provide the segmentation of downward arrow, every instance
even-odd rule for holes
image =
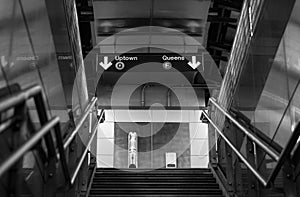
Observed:
[[[112,64],[111,62],[108,62],[108,57],[106,56],[104,56],[104,61],[99,63],[99,65],[103,67],[105,69],[103,70],[107,70]]]
[[[188,62],[188,65],[192,67],[194,69],[196,69],[201,63],[200,62],[196,60],[196,56],[192,56],[192,62]]]

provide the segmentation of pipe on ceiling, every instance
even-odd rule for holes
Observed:
[[[143,106],[144,108],[145,104],[145,92],[146,88],[150,85],[148,84],[144,84],[141,90],[141,106]]]
[[[168,88],[167,95],[167,107],[170,107],[171,105],[171,90],[172,89]]]

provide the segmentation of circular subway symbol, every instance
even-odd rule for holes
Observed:
[[[115,64],[115,68],[118,70],[123,70],[125,68],[125,64],[122,62],[118,62]]]
[[[167,62],[169,61],[163,63],[163,67],[165,70],[169,70],[173,67],[172,66],[171,62]]]

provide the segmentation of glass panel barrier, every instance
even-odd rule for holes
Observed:
[[[299,58],[300,50],[300,37],[298,36],[300,32],[299,19],[300,2],[296,1],[293,9],[290,18],[287,18],[287,25],[283,27],[283,32],[282,36],[276,35],[271,35],[267,32],[261,32],[261,34],[254,38],[254,43],[260,41],[260,45],[254,46],[250,50],[246,67],[242,74],[241,79],[234,101],[233,107],[237,109],[246,117],[250,120],[251,125],[268,138],[274,139],[274,143],[283,147],[285,146],[299,117],[299,105],[293,97],[300,77],[300,62]],[[270,21],[266,21],[266,26],[270,25]],[[295,96],[298,97],[298,92]],[[280,20],[275,18],[275,20]]]

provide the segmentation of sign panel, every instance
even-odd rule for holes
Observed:
[[[200,70],[204,71],[203,60],[203,56],[198,54],[183,56],[176,54],[171,53],[159,54],[149,53],[151,54],[139,54],[130,53],[126,54],[99,54],[97,57],[97,66],[101,66],[104,70],[115,71],[126,71],[136,66],[144,63],[148,63],[152,62],[161,63],[161,68],[165,70],[170,70],[173,68],[179,71],[191,71],[201,68]]]

